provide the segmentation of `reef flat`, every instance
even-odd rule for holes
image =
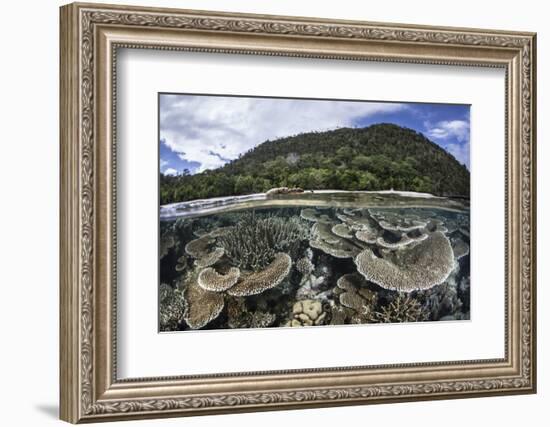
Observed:
[[[470,217],[468,200],[437,197],[421,193],[316,191],[297,194],[257,195],[188,202],[161,207],[160,238],[159,329],[163,331],[276,327],[290,327],[456,320],[468,320],[470,316]]]

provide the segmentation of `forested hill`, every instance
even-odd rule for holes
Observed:
[[[470,175],[469,170],[443,149],[416,131],[391,124],[379,124],[364,128],[343,128],[331,131],[306,133],[271,141],[264,142],[223,167],[193,175],[160,176],[161,204],[204,198],[264,192],[274,187],[300,187],[304,189],[383,190],[387,189],[427,192],[440,195],[459,195],[469,197]]]

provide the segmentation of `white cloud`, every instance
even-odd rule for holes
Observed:
[[[460,142],[469,142],[469,137],[470,129],[468,121],[460,120],[453,120],[449,121],[441,121],[432,126],[429,122],[425,123],[427,129],[427,137],[438,140],[447,140],[455,137]]]
[[[160,167],[161,169],[168,165],[168,161],[164,160],[161,157],[160,162]]]
[[[407,108],[406,104],[388,103],[368,103],[333,101],[313,101],[282,99],[201,96],[172,95],[162,95],[160,117],[160,138],[184,160],[199,162],[200,166],[197,172],[222,166],[228,159],[232,160],[257,145],[265,141],[311,131],[320,131],[353,125],[355,120],[378,113],[393,112]]]
[[[449,144],[445,146],[445,149],[455,157],[460,163],[465,165],[470,171],[470,143],[468,142],[463,144]]]
[[[166,175],[177,175],[178,173],[178,171],[176,169],[172,168],[168,168],[164,170],[163,174]]]
[[[426,128],[426,135],[430,138],[437,141],[462,164],[466,165],[467,168],[470,169],[470,143],[469,139],[470,131],[470,126],[468,121],[462,120],[452,120],[448,121],[441,121],[433,125],[429,122],[425,122],[424,125]]]

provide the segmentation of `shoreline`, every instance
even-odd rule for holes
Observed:
[[[300,193],[280,194],[255,193],[247,195],[220,197],[205,199],[199,199],[183,202],[178,202],[160,206],[159,212],[160,220],[170,220],[182,217],[192,217],[252,208],[272,208],[288,206],[293,206],[347,207],[351,208],[360,206],[376,208],[382,208],[393,207],[391,202],[398,198],[403,198],[397,206],[402,207],[430,208],[431,207],[452,210],[462,210],[469,209],[469,202],[464,204],[464,197],[459,203],[455,198],[437,196],[427,193],[407,191],[384,190],[378,191],[356,191],[323,189],[325,190],[306,190]]]
[[[175,202],[163,205],[160,205],[160,208],[168,208],[176,205],[189,204],[202,204],[209,201],[214,202],[232,199],[236,199],[245,200],[249,199],[253,200],[265,198],[272,198],[284,196],[294,197],[306,194],[329,194],[333,193],[356,194],[382,194],[386,195],[391,194],[399,195],[405,197],[436,198],[444,199],[447,197],[434,195],[429,193],[409,191],[404,191],[389,189],[391,190],[342,190],[325,189],[321,190],[305,190],[299,193],[268,195],[268,192],[260,193],[255,193],[243,195],[223,196],[210,198],[196,199],[180,202]],[[465,196],[452,196],[455,197],[469,199]]]

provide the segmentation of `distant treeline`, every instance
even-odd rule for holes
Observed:
[[[187,171],[177,176],[160,175],[160,190],[161,204],[204,198],[264,192],[275,187],[300,187],[306,189],[371,190],[395,190],[425,192],[441,195],[459,195],[469,197],[470,189],[470,175],[469,170],[443,149],[416,131],[391,124],[379,124],[364,128],[343,128],[331,131],[306,133],[263,143],[222,167],[193,175]]]

